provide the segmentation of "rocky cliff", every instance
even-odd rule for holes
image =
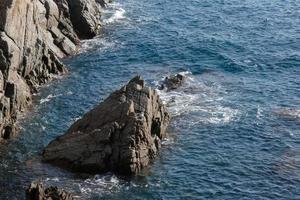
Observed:
[[[51,142],[45,149],[43,153],[43,160],[75,171],[91,173],[99,173],[108,171],[112,171],[121,174],[136,174],[149,165],[159,152],[162,139],[166,137],[166,131],[170,118],[166,109],[159,97],[156,91],[146,86],[143,80],[139,77],[135,77],[126,85],[120,89],[114,92],[105,100],[70,127],[66,134]]]
[[[66,68],[60,60],[62,58],[76,53],[80,40],[93,37],[101,30],[100,18],[101,14],[100,10],[101,6],[105,6],[104,0],[0,0],[0,140],[10,138],[15,132],[15,123],[18,113],[25,111],[28,106],[31,102],[32,93],[41,85],[50,80],[55,75],[59,75],[66,72]]]

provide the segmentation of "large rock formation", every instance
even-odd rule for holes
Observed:
[[[44,186],[41,182],[34,182],[30,184],[30,185],[26,190],[26,200],[74,200],[73,195],[63,190],[56,187],[51,186],[49,187]]]
[[[85,115],[71,126],[67,133],[53,141],[46,147],[43,153],[43,160],[65,168],[77,171],[91,173],[96,173],[110,171],[116,172],[122,174],[134,174],[146,167],[157,154],[161,144],[161,140],[166,136],[166,129],[169,122],[169,115],[165,107],[162,103],[156,91],[145,85],[143,80],[139,77],[135,77],[126,85],[119,90],[114,92],[103,102]]]
[[[8,139],[14,133],[15,128],[14,124],[16,120],[18,112],[24,111],[31,101],[31,94],[35,91],[37,87],[47,82],[55,75],[63,74],[66,70],[60,59],[66,56],[74,54],[77,50],[79,39],[91,37],[98,33],[100,29],[100,5],[105,5],[104,0],[0,0],[0,138]]]

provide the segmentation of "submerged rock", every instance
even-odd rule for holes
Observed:
[[[34,182],[30,184],[30,185],[26,190],[26,200],[73,200],[72,194],[69,193],[63,190],[56,187],[51,186],[49,187],[45,187],[42,183],[38,182]]]
[[[290,119],[294,119],[295,120],[300,119],[300,109],[285,108],[281,108],[283,109],[280,109],[274,112],[276,113],[276,114],[282,118]]]
[[[139,77],[135,77],[119,90],[115,91],[105,100],[72,125],[66,134],[51,142],[45,149],[43,153],[43,161],[76,171],[91,173],[97,173],[111,171],[122,174],[136,174],[144,168],[148,166],[153,158],[158,154],[162,140],[166,135],[166,131],[170,118],[166,109],[159,97],[156,91],[145,85],[144,81]]]
[[[174,90],[178,88],[183,85],[184,82],[186,78],[184,75],[180,74],[175,74],[177,75],[170,76],[165,78],[159,89],[161,90],[165,90],[166,89],[168,91]]]

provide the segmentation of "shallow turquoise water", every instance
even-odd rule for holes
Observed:
[[[189,0],[185,1],[173,0],[138,1],[126,0],[114,2],[105,12],[105,28],[101,37],[84,42],[81,54],[65,60],[71,74],[42,88],[35,99],[35,108],[19,123],[23,128],[19,136],[7,144],[0,147],[0,199],[24,199],[24,189],[32,180],[41,179],[49,183],[67,188],[83,199],[255,199],[300,199],[300,22],[300,1],[292,0],[283,1],[260,0],[232,1],[218,0]],[[161,96],[168,105],[173,118],[169,131],[170,137],[164,143],[160,157],[155,161],[148,171],[130,180],[110,174],[91,176],[74,174],[40,163],[39,154],[48,143],[59,135],[63,134],[75,120],[132,77],[138,74],[143,76],[153,88],[164,76],[184,71],[189,79],[184,87],[171,93],[161,93]],[[282,113],[288,109],[289,115]]]

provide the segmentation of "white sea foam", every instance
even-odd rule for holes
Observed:
[[[47,178],[46,177],[45,182],[58,182],[61,180],[57,177],[53,177],[55,178]]]
[[[43,98],[40,100],[40,104],[43,104],[50,101],[54,98],[61,96],[62,94],[55,95],[51,94],[49,95],[45,98]]]
[[[117,3],[111,3],[102,11],[103,13],[103,23],[106,24],[110,24],[122,21],[122,20],[126,19],[126,13],[125,9],[122,8],[121,4]]]
[[[102,15],[104,25],[111,24],[118,22],[124,21],[126,19],[126,12],[121,6],[119,3],[111,3],[102,11],[103,15],[103,17]],[[84,53],[88,51],[98,49],[102,51],[109,49],[112,49],[116,46],[117,42],[116,40],[112,41],[108,40],[110,39],[100,36],[92,39],[84,40],[82,42],[80,53]]]
[[[84,179],[86,180],[78,179],[72,179],[65,177],[48,177],[41,181],[49,185],[58,186],[64,188],[72,193],[76,194],[76,199],[88,199],[94,195],[97,194],[97,195],[106,194],[112,193],[118,191],[122,186],[119,179],[114,175],[112,174],[108,174],[104,175],[96,175],[90,178]]]
[[[73,92],[71,91],[69,91],[65,94],[69,95],[73,95]]]
[[[103,193],[110,192],[117,190],[120,188],[119,179],[114,175],[97,175],[92,178],[86,179],[83,183],[79,183],[79,186],[78,184],[81,193],[85,196],[89,196],[91,193],[95,193],[99,194]]]
[[[126,18],[125,15],[126,11],[122,8],[116,8],[115,11],[112,16],[107,19],[106,19],[102,21],[106,24],[109,24],[122,20]]]
[[[252,62],[251,60],[247,59],[243,61],[243,62],[248,64]]]
[[[96,37],[95,38],[87,40],[83,40],[82,43],[80,51],[80,53],[83,53],[91,50],[98,49],[105,50],[114,48],[116,44],[116,42],[112,42],[107,40],[106,38]]]
[[[170,145],[174,143],[174,138],[164,138],[162,141],[162,145],[166,146]]]
[[[239,110],[224,105],[224,96],[226,96],[226,93],[223,87],[217,83],[209,83],[201,79],[201,76],[197,77],[193,76],[190,72],[182,72],[181,74],[186,76],[186,83],[179,89],[167,92],[158,90],[159,93],[163,101],[167,106],[170,112],[173,117],[182,116],[188,120],[185,121],[191,125],[199,123],[220,124],[228,123],[236,119],[239,114]]]
[[[256,117],[259,121],[261,119],[263,110],[262,109],[259,105],[257,108]]]
[[[46,129],[46,127],[42,125],[41,124],[41,128],[44,132]]]

